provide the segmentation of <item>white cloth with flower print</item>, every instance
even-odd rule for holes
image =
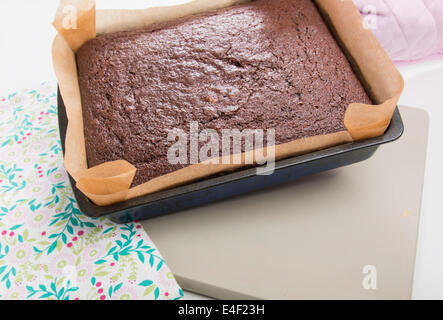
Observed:
[[[116,299],[180,299],[183,293],[161,255],[139,224],[117,225],[106,219],[92,219],[83,215],[77,207],[63,163],[63,157],[59,139],[55,87],[45,82],[38,90],[27,90],[0,98],[0,290],[0,299],[97,299],[101,300]]]

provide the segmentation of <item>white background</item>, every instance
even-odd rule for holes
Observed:
[[[442,146],[443,132],[443,58],[407,65],[398,65],[406,81],[406,87],[400,103],[404,105],[408,105],[422,108],[428,111],[431,121],[430,133],[419,237],[414,285],[413,298],[418,299],[443,299],[443,150]],[[55,33],[50,23],[54,16],[58,0],[1,0],[0,5],[0,96],[4,96],[10,93],[23,89],[36,88],[42,81],[52,81],[55,85],[56,81],[52,71],[51,52],[51,43]],[[97,0],[97,8],[143,8],[148,3],[155,3],[159,5],[166,5],[179,2],[187,2],[183,0]],[[196,295],[186,293],[186,298],[200,298]]]

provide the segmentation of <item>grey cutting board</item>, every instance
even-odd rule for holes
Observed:
[[[255,298],[264,299],[407,299],[411,298],[420,206],[423,183],[429,120],[426,111],[402,106],[400,110],[405,124],[405,134],[399,141],[380,147],[373,158],[361,163],[304,178],[284,185],[178,213],[145,221],[143,225],[165,258],[181,286],[186,290],[221,299]],[[366,290],[363,286],[363,268],[368,264],[376,267],[377,290]]]

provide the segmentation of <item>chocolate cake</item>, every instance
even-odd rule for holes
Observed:
[[[275,129],[275,143],[280,144],[304,137],[333,133],[344,130],[344,116],[347,106],[352,102],[371,103],[348,61],[311,0],[257,0],[248,3],[152,26],[141,30],[114,33],[100,36],[86,43],[77,53],[78,74],[81,93],[88,165],[93,166],[109,161],[124,159],[138,168],[133,186],[184,167],[186,164],[170,164],[167,159],[167,151],[172,144],[167,138],[170,129],[179,128],[189,133],[190,121],[197,121],[200,129],[216,129],[219,133],[223,129]]]

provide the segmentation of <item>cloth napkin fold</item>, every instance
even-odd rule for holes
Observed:
[[[27,90],[0,98],[0,299],[58,299],[63,300],[86,299],[181,299],[183,293],[161,255],[139,223],[118,225],[104,218],[92,219],[83,215],[77,207],[66,172],[63,167],[63,157],[59,138],[55,88],[50,83],[44,83],[36,90]]]

